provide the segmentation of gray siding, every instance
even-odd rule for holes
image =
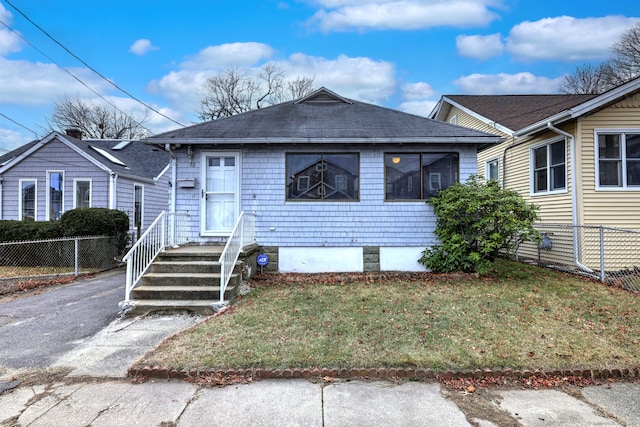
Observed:
[[[263,246],[318,247],[341,247],[384,246],[393,247],[416,246],[429,246],[434,243],[435,218],[432,208],[423,201],[407,202],[385,202],[384,197],[384,152],[458,152],[460,157],[460,178],[463,183],[470,174],[476,174],[476,150],[474,146],[451,145],[407,146],[379,146],[374,147],[338,149],[306,149],[302,147],[285,147],[245,148],[242,152],[242,210],[257,213],[257,240]],[[328,202],[285,202],[285,152],[298,153],[305,152],[360,152],[360,200],[351,202],[338,201]],[[208,242],[216,239],[200,237],[199,211],[201,202],[200,161],[188,162],[185,156],[178,155],[178,179],[197,179],[197,186],[192,189],[177,188],[176,212],[189,212],[189,225],[191,236],[195,241]],[[200,152],[196,151],[194,158],[199,159]]]

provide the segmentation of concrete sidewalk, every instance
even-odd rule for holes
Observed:
[[[168,336],[201,321],[202,317],[184,315],[152,316],[116,320],[107,327],[56,361],[53,367],[73,369],[62,382],[18,387],[0,393],[0,426],[200,426],[204,425],[265,426],[482,426],[640,426],[640,384],[619,383],[573,390],[572,395],[556,390],[514,390],[490,389],[472,394],[448,391],[435,382],[405,382],[401,383],[352,381],[321,383],[299,379],[266,380],[217,388],[204,387],[181,381],[152,380],[141,384],[132,384],[126,377],[128,366]],[[20,371],[0,376],[0,384],[20,379]]]

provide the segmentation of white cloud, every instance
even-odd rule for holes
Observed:
[[[352,0],[321,0],[317,2],[324,8],[320,10],[311,18],[310,23],[318,26],[323,32],[359,30],[383,30],[387,29],[406,30],[411,30],[445,26],[463,27],[468,26],[485,26],[497,18],[496,14],[490,10],[491,6],[501,4],[496,0]]]
[[[523,73],[511,74],[502,73],[493,75],[485,74],[474,74],[462,77],[454,81],[454,84],[461,88],[462,92],[466,94],[492,95],[501,94],[542,94],[557,93],[564,77],[552,79],[545,77],[536,76],[527,72],[521,72]]]
[[[334,59],[313,56],[297,53],[285,59],[268,61],[274,51],[268,46],[256,43],[256,53],[250,61],[246,57],[236,56],[236,62],[227,57],[224,68],[216,61],[211,62],[215,56],[223,55],[223,51],[216,46],[205,49],[198,56],[199,60],[190,60],[179,65],[177,70],[172,71],[159,79],[152,81],[148,86],[148,90],[166,98],[174,108],[180,111],[196,113],[200,108],[200,90],[206,79],[224,71],[228,67],[238,67],[249,76],[256,76],[266,62],[272,62],[284,70],[286,78],[293,80],[299,77],[314,78],[314,88],[324,86],[346,97],[373,103],[380,103],[389,98],[395,91],[395,68],[393,64],[385,61],[377,61],[370,58],[341,55]],[[206,51],[206,55],[201,54]]]
[[[274,53],[274,49],[267,45],[262,43],[252,42],[236,42],[207,47],[188,60],[180,64],[180,68],[185,69],[194,69],[198,70],[209,69],[219,70],[230,67],[247,67],[271,58]]]
[[[25,136],[25,134],[17,132],[13,130],[0,127],[0,155],[4,154],[8,151],[10,151],[35,139],[35,135],[29,134],[31,138]]]
[[[16,105],[41,105],[50,104],[65,94],[72,96],[83,96],[92,95],[88,89],[62,70],[53,64],[37,63],[25,61],[16,61],[0,58],[0,80],[2,84],[0,88],[0,103]],[[81,68],[68,68],[69,71],[98,93],[104,93],[109,87],[108,83],[97,77],[87,69]]]
[[[637,22],[639,18],[630,18],[622,16],[609,16],[598,18],[590,18],[580,19],[566,16],[551,18],[546,18],[534,22],[526,21],[512,28],[508,37],[506,45],[506,50],[517,58],[525,60],[551,60],[574,61],[603,60],[609,57],[612,44],[616,42],[622,34]]]
[[[466,36],[468,35],[461,35],[456,37],[456,44],[458,52],[461,56],[469,57],[481,60],[485,60],[503,54],[504,46],[501,35],[502,34],[498,33],[487,36],[477,35]]]
[[[12,52],[17,52],[21,50],[20,37],[15,33],[11,31],[3,25],[0,29],[0,56],[6,55]],[[6,9],[4,7],[2,3],[0,3],[0,20],[10,25],[12,21],[12,14]]]
[[[427,117],[430,113],[435,107],[438,101],[432,100],[424,100],[422,101],[414,101],[404,102],[399,105],[398,109],[401,111],[412,114]]]
[[[416,83],[407,83],[402,86],[402,98],[409,101],[414,101],[432,97],[435,96],[435,92],[433,88],[428,83],[422,82]]]
[[[158,50],[159,48],[153,45],[149,39],[139,39],[134,42],[129,49],[130,52],[140,56],[154,50]]]

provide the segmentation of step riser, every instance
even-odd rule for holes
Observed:
[[[204,261],[215,262],[219,261],[219,254],[183,254],[165,253],[161,252],[157,257],[156,260],[159,261],[184,262],[197,261]]]
[[[190,277],[187,275],[181,278],[161,276],[150,276],[146,275],[142,277],[140,284],[144,286],[162,287],[163,286],[219,286],[220,282],[220,277]],[[229,281],[229,285],[238,285],[240,279],[239,275],[232,275]]]
[[[203,263],[202,261],[199,263],[180,263],[180,264],[164,262],[156,262],[151,265],[150,272],[155,273],[202,273],[219,274],[221,271],[221,265],[218,263]]]
[[[216,301],[220,299],[220,294],[219,290],[211,291],[165,291],[161,289],[155,290],[138,290],[134,289],[132,292],[132,296],[134,300],[194,300]],[[233,287],[227,287],[225,294],[227,297],[234,292]]]

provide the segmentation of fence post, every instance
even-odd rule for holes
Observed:
[[[74,260],[75,258],[74,267],[74,273],[76,277],[79,275],[79,243],[78,238],[74,238]]]
[[[599,227],[600,231],[600,280],[604,283],[606,279],[605,266],[604,240],[604,229],[602,225]]]

